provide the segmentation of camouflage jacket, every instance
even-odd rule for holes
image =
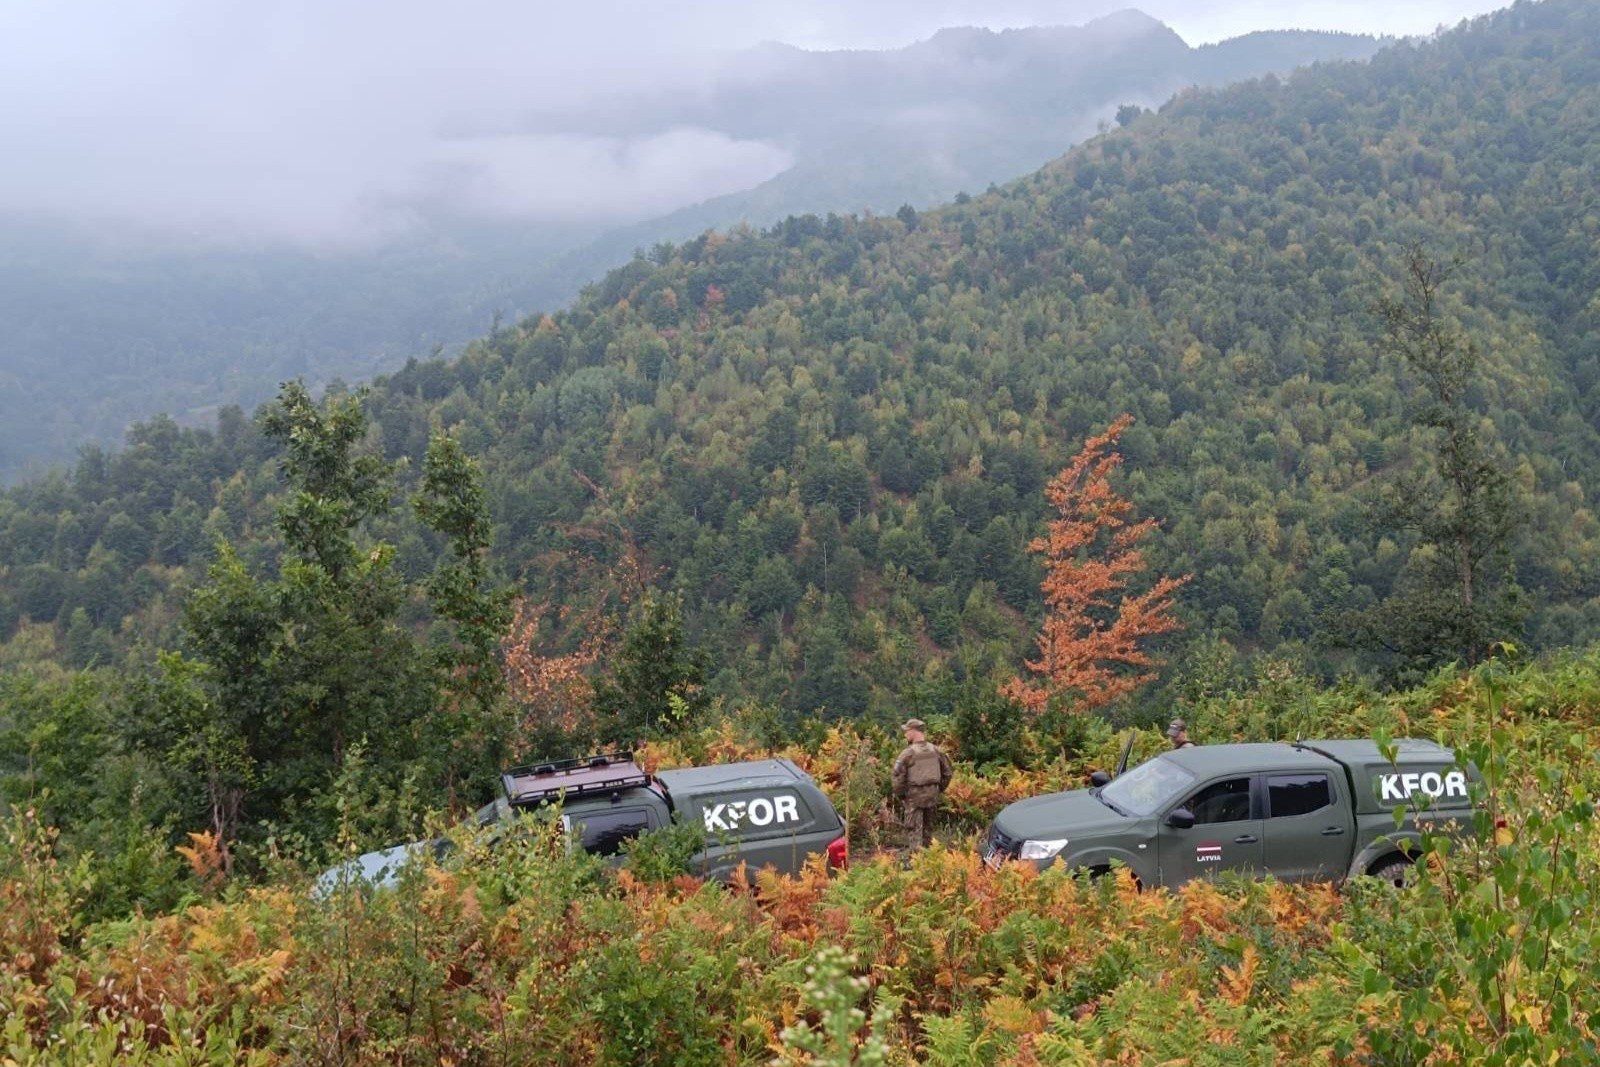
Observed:
[[[930,742],[922,741],[907,746],[898,756],[893,766],[892,781],[895,796],[915,807],[932,807],[950,783],[953,771],[949,758]]]

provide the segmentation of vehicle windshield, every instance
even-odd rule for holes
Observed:
[[[1193,774],[1164,757],[1158,756],[1132,769],[1102,788],[1100,796],[1115,807],[1133,816],[1142,817],[1152,815],[1168,802],[1177,798],[1196,779]]]
[[[469,818],[468,824],[477,827],[486,827],[501,821],[509,815],[510,805],[504,797],[500,797],[486,805]]]

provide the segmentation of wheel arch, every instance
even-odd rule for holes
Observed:
[[[1411,831],[1402,831],[1380,836],[1361,849],[1353,859],[1347,873],[1347,879],[1368,875],[1379,865],[1395,857],[1402,857],[1413,861],[1421,852],[1421,835]]]
[[[1064,862],[1069,869],[1092,871],[1099,869],[1108,870],[1118,863],[1128,867],[1140,884],[1154,884],[1153,872],[1147,869],[1144,861],[1132,850],[1111,846],[1104,846],[1084,850],[1069,857]]]

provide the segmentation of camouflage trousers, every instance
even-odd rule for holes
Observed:
[[[908,847],[913,850],[929,846],[932,842],[932,829],[935,810],[934,806],[916,806],[908,804],[904,807],[903,824],[906,830]]]

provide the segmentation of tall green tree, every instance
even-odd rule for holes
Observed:
[[[510,625],[512,590],[493,581],[488,557],[492,539],[492,527],[478,462],[467,455],[457,439],[442,431],[432,435],[425,458],[421,490],[413,497],[413,506],[422,523],[447,539],[448,553],[427,583],[428,593],[436,615],[453,626],[451,639],[434,653],[450,704],[441,724],[451,741],[451,775],[487,771],[505,760],[512,724],[505,700],[505,680],[499,649]]]
[[[360,536],[362,523],[389,512],[394,491],[394,467],[376,454],[360,451],[368,424],[356,396],[336,395],[316,404],[301,382],[290,382],[262,417],[264,432],[283,449],[281,467],[290,490],[277,511],[283,545],[281,576],[271,587],[280,622],[275,654],[280,671],[276,697],[304,737],[307,755],[338,767],[351,740],[369,738],[369,756],[379,762],[414,752],[419,725],[433,707],[432,685],[412,635],[396,619],[409,593],[394,567],[394,546]]]
[[[689,644],[684,631],[682,601],[679,595],[648,592],[636,606],[609,673],[596,681],[594,702],[602,742],[626,744],[675,732],[692,722],[708,703],[704,689],[708,668],[707,656]]]
[[[1381,299],[1377,309],[1385,327],[1383,346],[1415,379],[1409,411],[1415,424],[1434,438],[1432,468],[1396,478],[1382,504],[1387,523],[1413,535],[1416,547],[1392,596],[1356,617],[1358,641],[1391,654],[1401,671],[1427,669],[1452,660],[1473,665],[1486,657],[1496,643],[1520,636],[1524,608],[1512,567],[1512,542],[1521,522],[1508,462],[1496,447],[1493,424],[1473,397],[1481,373],[1482,351],[1441,308],[1442,292],[1454,268],[1431,259],[1421,245],[1408,248],[1401,293]]]
[[[397,618],[410,592],[393,568],[393,546],[361,536],[363,523],[388,513],[393,492],[393,467],[362,449],[368,424],[356,397],[335,395],[318,404],[300,382],[290,382],[262,415],[262,429],[282,448],[281,468],[287,491],[277,511],[281,550],[276,576],[256,575],[225,541],[204,585],[187,602],[183,623],[187,656],[165,656],[149,694],[150,714],[134,727],[137,739],[189,774],[192,794],[205,797],[206,817],[226,854],[249,825],[289,821],[316,835],[319,831],[318,799],[341,769],[351,745],[364,739],[370,761],[384,773],[403,773],[423,757],[424,725],[435,707],[434,667]]]

